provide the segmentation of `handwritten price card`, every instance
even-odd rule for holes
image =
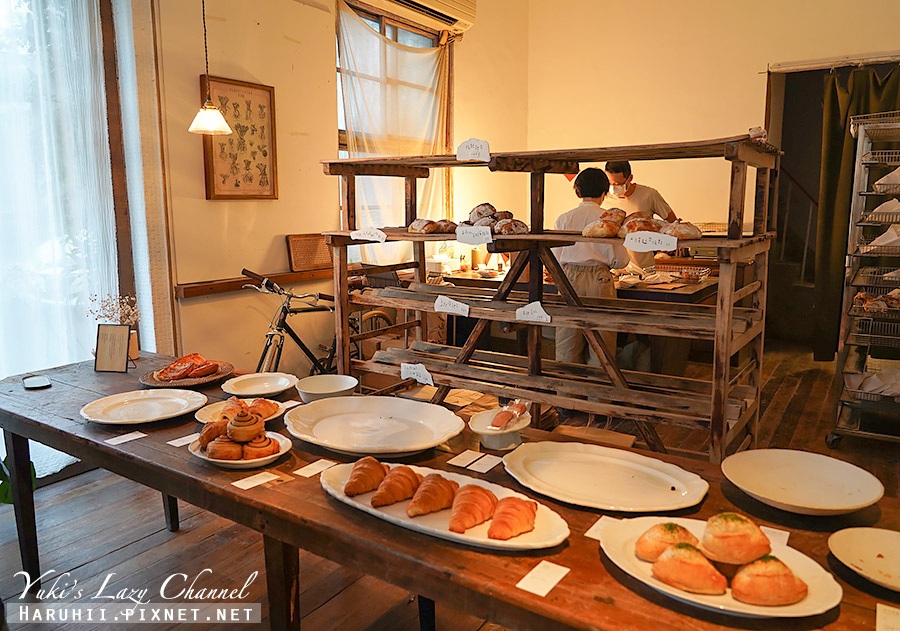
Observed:
[[[469,313],[469,307],[467,304],[454,300],[442,295],[441,295],[436,298],[434,306],[436,312],[441,312],[468,317]]]
[[[551,319],[550,315],[546,312],[539,301],[535,301],[522,307],[516,309],[516,319],[522,321],[549,323]]]
[[[424,365],[420,363],[401,363],[401,379],[414,379],[419,383],[434,386],[433,378],[432,377]]]
[[[470,245],[479,245],[492,242],[493,240],[491,230],[489,226],[477,226],[459,225],[456,230],[457,240],[462,243]]]
[[[488,141],[481,140],[474,138],[470,138],[459,145],[457,152],[457,161],[475,161],[490,162],[490,153]]]
[[[353,240],[376,241],[380,243],[384,243],[387,237],[386,233],[379,229],[371,227],[361,229],[352,231],[351,231],[350,236]]]
[[[624,241],[624,246],[628,249],[636,252],[669,251],[677,249],[677,238],[671,235],[667,235],[648,231],[639,231],[627,234]]]

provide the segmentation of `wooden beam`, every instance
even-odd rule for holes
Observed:
[[[767,224],[769,212],[770,185],[770,169],[758,168],[756,174],[754,211],[754,220],[753,231],[754,235],[759,234],[764,234],[767,230]]]
[[[245,284],[255,284],[251,279],[244,277],[234,278],[210,281],[200,281],[192,283],[174,285],[175,294],[177,298],[181,299],[233,292],[242,290]],[[327,279],[333,276],[333,267],[316,270],[310,270],[302,272],[280,272],[267,275],[267,278],[280,285]]]
[[[747,163],[742,161],[733,161],[731,164],[731,180],[729,202],[729,217],[727,233],[729,239],[740,239],[742,235],[747,175]]]
[[[726,411],[728,386],[730,381],[731,343],[730,323],[734,306],[733,296],[735,279],[735,264],[721,264],[720,269],[720,277],[717,301],[717,310],[713,366],[712,399],[709,456],[711,462],[720,463],[725,456]],[[744,164],[735,161],[735,165]]]
[[[335,320],[335,335],[337,370],[339,374],[350,375],[350,351],[349,347],[350,339],[349,318],[350,314],[349,293],[346,289],[348,276],[348,255],[346,246],[340,246],[335,248],[333,255],[334,276]]]
[[[530,232],[533,234],[542,234],[544,231],[544,218],[545,178],[544,173],[532,173],[530,177],[531,190],[530,207]]]
[[[571,160],[551,160],[543,158],[531,158],[527,157],[494,155],[487,166],[492,171],[523,172],[540,173],[552,173],[575,174],[579,172],[579,162]]]
[[[358,164],[335,162],[325,162],[323,170],[326,175],[339,175],[345,177],[353,177],[357,175],[385,176],[400,177],[427,178],[431,172],[428,168],[395,164]]]
[[[353,343],[384,335],[401,332],[405,330],[417,327],[421,324],[420,320],[412,320],[407,322],[403,322],[361,333],[351,335],[350,339]]]
[[[774,168],[775,164],[776,154],[761,148],[769,146],[745,141],[725,144],[724,157],[730,161],[739,161],[744,162],[761,169],[767,169]]]
[[[348,231],[352,231],[356,229],[356,182],[355,177],[352,173],[341,176],[342,201],[341,205],[342,215],[342,228]]]
[[[408,176],[405,179],[405,223],[408,227],[417,217],[417,191],[416,178]]]
[[[734,303],[736,304],[749,295],[757,291],[762,287],[762,283],[759,281],[754,281],[734,292]]]

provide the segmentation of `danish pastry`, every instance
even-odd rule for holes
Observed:
[[[258,416],[263,419],[266,419],[270,417],[278,411],[280,407],[278,402],[269,400],[262,398],[257,398],[251,402],[248,409],[249,413]]]
[[[276,454],[280,451],[280,447],[279,443],[264,432],[252,440],[242,445],[242,458],[248,460],[262,458]]]
[[[241,410],[235,417],[228,422],[226,430],[228,437],[237,442],[243,443],[251,441],[259,435],[264,432],[264,422],[261,417],[250,414],[249,411]]]
[[[211,442],[220,436],[225,435],[228,421],[223,419],[206,423],[200,433],[198,440],[201,448],[206,448],[209,444]]]
[[[225,435],[221,435],[209,443],[206,448],[207,456],[210,458],[224,460],[240,460],[243,456],[243,446],[239,443],[235,442]]]

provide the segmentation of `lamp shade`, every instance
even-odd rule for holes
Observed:
[[[207,100],[203,107],[198,111],[191,124],[188,131],[193,133],[209,135],[224,135],[231,134],[232,130],[219,109],[215,107],[211,101]]]

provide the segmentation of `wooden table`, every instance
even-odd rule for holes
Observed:
[[[701,505],[674,513],[702,519],[724,510],[739,510],[766,524],[790,530],[790,544],[835,573],[845,592],[841,605],[822,615],[798,620],[747,619],[706,612],[668,598],[619,571],[599,549],[598,542],[583,536],[602,512],[565,505],[546,498],[540,500],[564,516],[572,531],[568,541],[554,548],[520,553],[498,553],[462,546],[406,530],[361,513],[325,495],[316,476],[307,480],[291,472],[322,457],[349,462],[353,459],[300,442],[271,469],[281,479],[243,492],[230,483],[255,472],[219,470],[191,457],[186,447],[176,448],[165,443],[198,430],[196,422],[187,416],[149,424],[121,426],[97,425],[80,420],[79,407],[98,397],[139,388],[136,376],[168,362],[161,356],[145,356],[130,374],[94,373],[90,361],[45,371],[53,386],[42,391],[25,391],[15,376],[0,382],[0,422],[11,458],[16,514],[23,565],[33,576],[38,570],[33,498],[27,474],[27,439],[36,440],[256,530],[263,535],[272,629],[299,629],[298,547],[490,621],[521,630],[574,629],[701,630],[730,628],[872,630],[876,600],[898,604],[898,594],[873,585],[843,567],[827,553],[827,538],[832,531],[849,526],[876,526],[900,530],[900,500],[889,498],[853,515],[834,518],[811,518],[784,513],[756,502],[725,481],[716,465],[672,456],[657,456],[703,476],[712,486]],[[545,559],[572,569],[545,598],[516,589],[515,584],[538,563]],[[435,448],[402,461],[444,469],[451,453]],[[526,492],[500,467],[478,477]],[[104,443],[106,439],[138,429],[149,436],[115,446]],[[448,446],[454,453],[471,444],[472,435],[466,432]],[[550,440],[550,434],[534,430],[528,433],[529,440]],[[215,386],[205,389],[211,398],[222,398]]]

